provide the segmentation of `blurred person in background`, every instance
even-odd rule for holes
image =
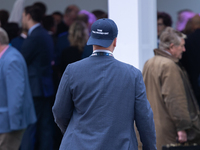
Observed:
[[[75,5],[71,5],[67,7],[65,11],[64,17],[61,23],[57,25],[57,31],[56,35],[58,36],[56,43],[55,49],[56,51],[56,59],[55,64],[58,65],[60,64],[60,58],[62,51],[66,48],[70,46],[70,44],[68,38],[69,33],[68,32],[70,25],[77,19],[78,11],[79,13],[79,8]]]
[[[18,50],[21,51],[22,45],[24,41],[27,37],[28,31],[29,30],[23,28],[20,30],[22,30],[20,35],[15,38],[12,39],[10,43],[10,44]]]
[[[187,35],[187,36],[193,32],[192,19],[189,19],[186,24],[185,27],[181,32]]]
[[[105,18],[108,18],[108,14],[105,12],[101,10],[93,10],[92,12],[96,17],[97,21],[99,19]]]
[[[199,43],[200,35],[200,17],[197,15],[196,15],[191,19],[192,25],[192,33],[188,35],[188,38],[184,41],[186,42],[185,46],[186,48],[186,52],[182,54],[184,55],[180,61],[185,68],[189,76],[190,81],[199,105],[200,106],[200,69],[200,48],[200,41]]]
[[[193,18],[189,19],[186,25],[184,30],[182,32],[187,35],[189,35],[194,32],[194,31],[200,27],[200,17],[197,13]]]
[[[188,9],[183,9],[185,10],[180,10],[178,13],[176,25],[176,30],[181,31],[183,31],[189,19],[193,18],[195,15],[195,13]]]
[[[79,8],[75,5],[70,5],[66,8],[62,22],[59,24],[58,23],[57,30],[57,35],[62,34],[60,33],[68,32],[70,26],[76,19],[79,12]]]
[[[26,63],[22,55],[13,47],[8,45],[9,43],[8,36],[6,32],[0,27],[0,90],[0,101],[1,99],[0,106],[0,125],[1,123],[0,132],[0,150],[18,150],[20,145],[23,134],[28,125],[32,124],[36,122],[36,118],[33,101],[29,83],[27,68]]]
[[[84,14],[88,16],[88,23],[87,23],[89,34],[91,31],[91,27],[93,23],[97,20],[95,15],[94,14],[89,12],[85,10],[82,10],[78,13],[80,14]]]
[[[9,38],[9,42],[13,41],[11,40],[13,39],[17,37],[17,35],[18,37],[20,33],[20,29],[18,24],[16,23],[10,23],[12,22],[5,24],[4,29],[7,33]]]
[[[158,150],[161,150],[164,145],[177,143],[177,139],[181,143],[189,142],[190,143],[196,143],[200,144],[200,121],[199,110],[196,99],[194,95],[188,79],[187,74],[183,67],[179,62],[182,57],[182,53],[185,52],[185,35],[177,31],[170,27],[167,27],[162,33],[160,37],[160,42],[159,49],[155,49],[154,52],[155,56],[147,61],[144,66],[143,71],[143,77],[145,85],[146,85],[147,97],[151,105],[154,115],[155,127],[156,131],[157,145]]]
[[[52,16],[54,19],[56,26],[62,22],[63,18],[63,14],[61,12],[57,11],[56,11],[52,13]]]
[[[44,28],[45,29],[48,31],[49,35],[53,38],[54,44],[56,43],[56,38],[57,38],[55,34],[56,34],[56,24],[53,17],[50,15],[46,16],[42,19],[42,25]]]
[[[171,27],[172,25],[172,20],[170,15],[164,12],[158,12],[157,15],[157,32],[158,42],[157,42],[159,46],[160,39],[159,41],[159,38],[161,34],[165,29],[167,27]]]
[[[32,5],[35,6],[36,6],[40,8],[42,12],[42,13],[43,18],[46,14],[47,8],[45,4],[41,2],[36,2]]]
[[[5,26],[8,22],[9,14],[7,10],[0,10],[0,27],[4,28]]]
[[[92,54],[93,50],[93,46],[91,45],[85,45],[84,48],[82,55],[82,59],[88,57]],[[89,18],[89,16],[87,14],[83,13],[79,13],[78,17],[77,15],[77,20],[83,21],[87,26],[89,32],[90,28],[89,26],[90,26],[88,22]]]
[[[83,21],[87,26],[87,28],[89,23],[88,22],[89,18],[87,14],[81,13],[79,13],[77,17],[77,21]]]
[[[70,43],[70,47],[64,49],[61,55],[61,63],[60,65],[62,75],[64,71],[68,64],[69,64],[82,59],[82,55],[83,51],[88,39],[88,29],[85,23],[81,21],[75,21],[71,26],[69,30],[69,36],[68,38]]]
[[[23,43],[21,50],[21,52],[24,57],[27,64],[30,84],[34,103],[37,117],[37,121],[35,125],[27,128],[27,135],[32,135],[36,129],[35,142],[35,150],[51,150],[53,147],[53,118],[51,110],[51,103],[50,99],[54,93],[54,88],[52,76],[52,67],[51,63],[53,59],[53,55],[54,47],[53,41],[51,37],[46,30],[42,27],[40,23],[43,17],[41,9],[36,6],[27,6],[24,10],[22,21],[23,27],[28,30],[28,36]],[[33,147],[32,141],[25,141],[30,139],[29,137],[23,136],[24,141],[22,143],[22,149],[31,150]]]

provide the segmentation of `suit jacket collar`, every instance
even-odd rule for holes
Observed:
[[[9,54],[9,52],[11,48],[11,46],[8,46],[7,50],[5,51],[0,60],[3,60],[6,56],[8,52]]]
[[[162,50],[158,49],[155,49],[154,51],[154,55],[157,55],[165,57],[170,59],[176,63],[180,62],[179,61],[179,59],[175,58],[171,55],[170,55]]]
[[[30,36],[33,31],[38,27],[40,26],[40,23],[38,23],[34,25],[28,30],[28,35]]]
[[[0,67],[3,63],[3,62],[7,55],[10,51],[12,49],[10,45],[2,56],[0,60]]]

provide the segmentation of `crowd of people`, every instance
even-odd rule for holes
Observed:
[[[92,46],[87,46],[86,43],[88,39],[92,24],[98,19],[107,17],[106,12],[99,10],[94,10],[92,13],[85,10],[81,10],[75,5],[68,5],[63,15],[60,11],[53,12],[51,15],[46,15],[46,5],[41,2],[37,2],[30,6],[26,6],[23,10],[21,26],[15,22],[9,22],[9,13],[5,10],[0,10],[0,21],[1,25],[0,36],[0,47],[2,51],[1,65],[3,66],[4,73],[1,72],[1,79],[6,81],[1,82],[2,86],[10,85],[5,87],[9,90],[2,94],[1,92],[1,102],[0,107],[6,107],[6,103],[13,103],[3,115],[7,118],[7,122],[2,120],[1,133],[15,134],[14,138],[10,135],[6,134],[4,138],[0,140],[0,149],[8,150],[12,149],[29,150],[58,150],[63,135],[60,130],[54,122],[52,111],[52,107],[55,99],[55,95],[62,75],[67,65],[69,64],[87,57],[91,55],[93,50]],[[16,133],[11,132],[15,130],[21,131]],[[13,138],[19,139],[15,143]],[[5,59],[9,59],[5,61],[6,66],[3,65]]]
[[[111,19],[100,19],[109,17],[104,11],[96,10],[89,12],[85,10],[81,10],[75,5],[68,5],[63,15],[59,10],[50,15],[46,15],[46,4],[37,2],[23,9],[21,26],[15,22],[9,22],[9,13],[5,10],[0,10],[0,85],[1,89],[0,94],[0,138],[0,149],[9,150],[42,150],[73,149],[118,149],[137,148],[136,136],[139,142],[138,148],[142,149],[160,150],[167,144],[179,143],[200,144],[200,115],[199,111],[200,101],[200,51],[200,16],[190,10],[182,10],[178,12],[176,30],[171,27],[173,23],[169,14],[162,12],[157,12],[157,47],[154,51],[155,56],[145,63],[142,73],[136,68],[113,59],[113,52],[116,45],[118,32],[117,25]],[[138,130],[135,137],[134,123]]]

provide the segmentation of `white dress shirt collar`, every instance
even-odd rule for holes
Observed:
[[[113,54],[111,51],[107,50],[95,50],[92,52],[104,52]]]

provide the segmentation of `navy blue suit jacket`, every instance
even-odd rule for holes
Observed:
[[[51,37],[45,29],[44,29],[40,26],[36,27],[31,33],[24,41],[22,47],[21,52],[24,57],[27,64],[28,70],[29,78],[32,94],[35,97],[45,96],[44,97],[52,96],[54,92],[53,86],[51,62],[53,59],[54,46],[53,41]]]
[[[11,39],[13,40],[9,43],[18,50],[21,51],[21,48],[23,43],[25,39],[25,37],[24,39],[21,35],[17,37],[13,39]]]
[[[36,122],[36,117],[33,102],[28,78],[27,67],[23,57],[16,49],[11,46],[9,46],[9,47],[5,52],[0,59],[0,114],[0,133],[5,133],[26,128],[28,125]]]
[[[132,66],[121,62],[110,56],[91,56],[80,61],[68,65],[62,77],[58,90],[55,103],[53,107],[53,112],[56,122],[64,134],[60,148],[60,150],[137,150],[137,141],[134,128],[134,120],[139,131],[144,150],[156,150],[156,143],[155,130],[152,110],[146,97],[146,93],[142,75],[140,71]]]

